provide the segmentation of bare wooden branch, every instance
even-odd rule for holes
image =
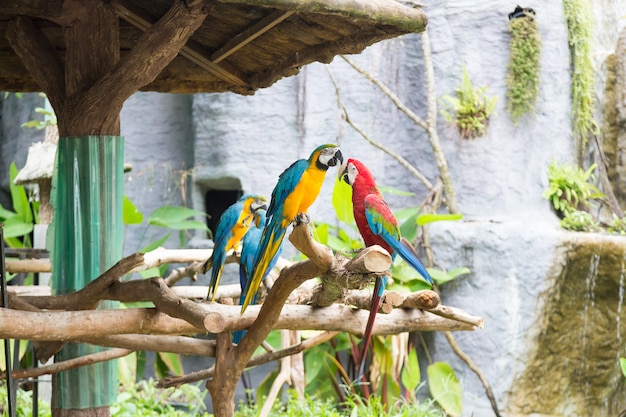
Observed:
[[[477,327],[481,329],[484,327],[484,320],[480,317],[472,316],[468,314],[462,310],[454,307],[446,306],[440,304],[436,308],[428,310],[431,313],[448,319],[458,321],[456,322],[466,323]]]
[[[323,343],[331,339],[340,333],[336,331],[330,332],[327,331],[284,349],[263,354],[254,357],[247,363],[246,368],[250,368],[274,361],[290,355],[299,353]],[[178,377],[167,377],[159,381],[157,386],[161,388],[176,387],[186,383],[190,383],[199,381],[210,378],[214,375],[215,367],[194,372]]]
[[[460,213],[457,201],[452,179],[444,153],[441,147],[436,125],[437,117],[437,102],[435,88],[434,72],[428,30],[421,31],[422,47],[427,87],[427,93],[428,113],[426,121],[422,119],[406,106],[399,97],[395,94],[383,83],[353,61],[342,55],[343,59],[358,72],[365,77],[383,92],[399,110],[403,112],[411,121],[426,131],[443,183],[448,208],[451,213]],[[349,119],[345,107],[340,103],[347,122],[370,143],[396,159],[415,176],[426,185],[429,190],[433,187],[419,171],[418,171],[400,155],[395,153],[381,144],[372,140]]]
[[[137,266],[143,264],[143,254],[139,253],[135,253],[119,261],[114,265],[82,289],[78,291],[71,293],[47,297],[40,297],[22,296],[22,300],[41,309],[54,309],[83,310],[96,308],[99,302],[102,298],[102,294],[106,292],[109,286]]]
[[[184,336],[149,335],[139,334],[121,334],[104,336],[79,338],[75,340],[77,342],[90,344],[99,346],[158,352],[168,352],[186,355],[191,355],[211,357],[215,356],[215,340],[207,340]]]
[[[37,273],[47,273],[51,272],[51,263],[49,259],[16,259],[6,258],[6,270],[11,273],[28,273],[32,272]]]
[[[458,357],[462,359],[468,366],[477,376],[485,388],[486,394],[489,400],[493,410],[496,417],[500,417],[502,416],[499,410],[492,388],[483,372],[482,372],[469,356],[462,351],[460,347],[456,342],[451,332],[443,332],[446,338],[452,349]]]
[[[430,290],[423,290],[416,292],[404,292],[386,291],[381,298],[381,304],[379,310],[380,313],[389,314],[395,308],[426,309],[431,309],[435,308],[439,305],[440,301],[439,295],[435,292]],[[354,306],[361,309],[368,310],[370,307],[373,294],[371,290],[365,290],[355,291],[357,290],[348,292],[343,300],[344,304]]]
[[[154,303],[158,310],[167,314],[172,317],[181,318],[188,322],[194,327],[204,329],[209,332],[216,333],[221,332],[224,326],[223,319],[219,313],[208,312],[199,304],[188,299],[182,298],[176,295],[165,283],[162,278],[152,278],[147,280],[137,280],[126,282],[115,282],[108,287],[106,294],[102,297],[123,301],[128,301],[146,298]]]
[[[66,370],[123,357],[133,352],[134,351],[130,349],[115,348],[83,356],[35,368],[16,370],[12,372],[13,378],[19,379],[32,378],[48,374],[55,374]],[[0,379],[6,379],[6,372],[0,373]]]

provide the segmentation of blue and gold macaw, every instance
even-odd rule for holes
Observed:
[[[348,159],[345,166],[340,167],[339,177],[352,186],[352,192],[353,212],[357,226],[366,246],[380,245],[394,258],[398,255],[418,272],[426,282],[432,285],[433,281],[410,242],[401,236],[397,220],[377,188],[373,175],[366,166],[356,159]],[[363,345],[359,360],[359,380],[361,379],[366,355],[369,348],[374,322],[387,281],[387,276],[383,275],[376,280],[369,316],[363,338]]]
[[[219,285],[220,280],[226,258],[227,252],[232,249],[236,251],[240,250],[240,243],[243,237],[248,230],[258,210],[267,208],[267,199],[262,196],[254,194],[245,194],[236,202],[225,210],[220,219],[214,237],[214,246],[212,255],[202,266],[202,272],[205,273],[212,268],[211,277],[207,299],[208,300],[214,301],[217,286]]]
[[[282,173],[272,193],[270,204],[267,213],[267,222],[262,234],[260,246],[255,258],[254,267],[251,273],[246,292],[246,297],[242,305],[242,314],[251,302],[259,287],[262,279],[267,273],[282,243],[286,230],[299,213],[305,213],[318,196],[328,168],[339,165],[344,161],[339,147],[331,144],[326,144],[318,147],[313,151],[308,159],[302,159],[295,162]]]
[[[258,209],[257,214],[256,221],[252,224],[242,240],[241,244],[240,269],[239,268],[240,277],[241,293],[239,301],[240,306],[244,303],[246,297],[250,275],[253,269],[256,255],[260,246],[261,238],[263,230],[266,224],[266,210]],[[274,266],[282,251],[282,243],[270,264],[262,281],[264,280]],[[237,344],[240,342],[245,332],[244,330],[239,330],[234,332],[233,338],[233,342]],[[252,295],[251,304],[256,304],[256,293]]]

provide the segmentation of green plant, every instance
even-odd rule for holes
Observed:
[[[621,217],[621,218],[613,214],[612,221],[609,226],[607,230],[610,233],[624,235],[626,235],[626,216]]]
[[[510,58],[507,79],[507,99],[506,110],[510,113],[513,123],[517,124],[522,116],[533,109],[538,95],[540,78],[539,74],[541,43],[539,30],[536,20],[531,15],[509,20],[509,30],[511,34],[510,47]]]
[[[572,212],[568,212],[565,216],[560,222],[561,227],[567,230],[585,232],[590,232],[599,231],[600,227],[598,223],[591,214],[585,211],[574,211]]]
[[[4,230],[4,240],[8,247],[15,248],[19,248],[32,247],[30,235],[34,228],[34,224],[38,223],[38,212],[39,202],[30,197],[25,187],[21,185],[15,185],[14,180],[18,172],[15,162],[10,164],[10,178],[9,183],[12,207],[13,211],[0,206],[0,220],[3,224]]]
[[[16,393],[16,417],[29,417],[33,416],[33,408],[32,391],[26,391],[19,388]],[[8,401],[6,385],[4,381],[0,381],[0,416],[4,417],[8,415]],[[38,398],[38,412],[37,416],[42,417],[51,417],[51,409],[49,404],[45,402],[42,398]]]
[[[572,68],[572,94],[573,128],[575,136],[579,139],[577,147],[579,155],[585,146],[588,134],[597,134],[598,128],[594,118],[595,108],[594,95],[594,70],[591,52],[593,18],[594,14],[590,0],[563,0],[563,9],[567,26]]]
[[[135,384],[122,386],[116,400],[110,407],[112,417],[159,416],[186,417],[190,415],[210,417],[209,413],[205,412],[204,398],[207,392],[196,385],[185,384],[175,389],[158,389],[153,379],[139,381]]]
[[[590,182],[594,180],[593,172],[597,166],[594,164],[585,171],[578,167],[572,166],[566,163],[563,164],[553,161],[548,169],[549,188],[543,192],[543,197],[550,201],[557,212],[562,218],[573,212],[588,209],[590,204],[591,200],[596,199],[602,200],[604,196],[595,185]]]
[[[466,139],[474,139],[485,134],[489,124],[489,120],[495,109],[497,97],[489,97],[486,93],[486,87],[474,87],[469,76],[466,68],[463,68],[463,72],[461,84],[456,89],[456,97],[449,95],[442,96],[442,105],[441,112],[445,120],[454,124],[460,136]]]
[[[304,399],[299,399],[294,390],[289,390],[285,404],[278,401],[274,404],[270,416],[275,417],[394,417],[444,417],[444,413],[430,400],[409,403],[402,401],[397,401],[389,406],[385,405],[380,396],[372,395],[366,404],[359,398],[352,395],[347,396],[345,400],[339,404],[331,399],[327,398],[322,399],[318,396],[305,395]],[[257,416],[260,410],[258,406],[246,404],[242,402],[235,413],[235,417],[252,417]]]

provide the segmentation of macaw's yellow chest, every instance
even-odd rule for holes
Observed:
[[[283,218],[288,220],[290,222],[295,218],[298,213],[306,213],[318,196],[320,192],[325,176],[326,172],[313,167],[312,167],[305,170],[299,182],[287,199],[286,198],[283,214]]]
[[[232,229],[232,235],[228,241],[227,245],[226,250],[233,249],[236,251],[238,251],[240,247],[241,241],[243,237],[248,230],[252,221],[252,214],[250,214],[248,210],[243,210],[237,222]]]

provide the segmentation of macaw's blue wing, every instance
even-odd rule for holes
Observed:
[[[242,308],[241,312],[243,313],[248,305],[252,302],[252,298],[257,292],[261,282],[278,258],[278,253],[282,246],[284,236],[293,219],[291,215],[285,215],[285,204],[291,204],[290,197],[296,188],[304,172],[308,166],[307,160],[298,160],[289,167],[280,175],[279,180],[272,193],[271,201],[267,211],[267,223],[263,231],[259,248],[256,254],[255,260],[246,291],[246,296],[242,304]]]
[[[371,230],[385,241],[393,251],[391,254],[394,259],[397,254],[418,272],[426,282],[432,285],[433,281],[430,275],[420,260],[417,253],[411,244],[406,239],[401,237],[399,228],[395,217],[386,202],[377,196],[370,194],[365,198],[366,217]]]
[[[238,303],[242,306],[246,298],[249,287],[248,282],[254,266],[255,256],[259,249],[263,229],[266,222],[266,217],[263,211],[258,227],[252,226],[242,241],[242,247],[239,272],[240,276],[241,295]],[[233,333],[233,342],[238,345],[245,333],[244,329]],[[282,245],[281,245],[274,259],[270,264],[266,273],[262,280],[263,281],[275,264],[282,251]],[[255,304],[257,293],[251,295],[251,300],[250,304]]]
[[[229,207],[222,215],[218,224],[216,232],[214,236],[214,246],[212,256],[207,260],[203,266],[203,273],[207,272],[209,268],[212,268],[211,273],[209,288],[207,299],[213,299],[215,295],[215,291],[219,283],[226,258],[227,252],[230,248],[227,247],[229,241],[233,236],[233,229],[237,223],[241,214],[243,207],[243,202],[237,202]]]

